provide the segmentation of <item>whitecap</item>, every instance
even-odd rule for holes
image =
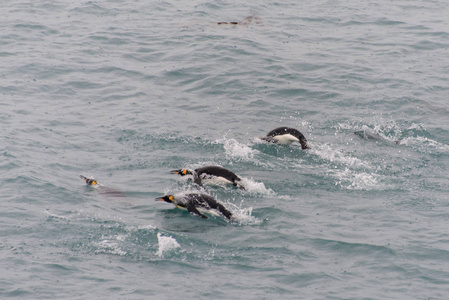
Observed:
[[[48,215],[48,219],[58,219],[68,221],[72,220],[71,219],[71,215],[67,216],[59,215],[51,212],[47,210],[47,211],[43,212],[46,213]]]
[[[215,141],[218,143],[222,143],[225,150],[225,154],[227,159],[237,159],[243,161],[249,161],[253,160],[254,156],[257,152],[257,150],[253,149],[247,145],[239,142],[237,140],[233,139],[227,139],[225,138],[221,139]]]
[[[233,216],[233,220],[239,224],[240,225],[261,225],[263,222],[263,220],[257,218],[253,216],[252,217],[252,213],[253,207],[248,207],[250,208],[241,208],[237,210],[232,210]]]
[[[252,141],[254,144],[265,144],[268,142],[264,140],[263,140],[259,137],[254,137]]]
[[[401,145],[411,146],[416,145],[420,146],[422,145],[426,145],[430,149],[439,150],[437,151],[445,152],[449,152],[449,145],[444,144],[434,140],[424,137],[409,137],[402,140],[401,141]]]
[[[259,225],[263,223],[263,220],[257,218],[253,216],[252,217],[252,212],[253,208],[252,207],[246,208],[242,208],[232,203],[227,202],[226,206],[232,213],[232,221],[238,224],[239,225]],[[244,202],[242,201],[241,205]]]
[[[110,254],[122,256],[124,256],[128,253],[126,251],[122,250],[116,240],[109,239],[105,239],[93,245],[97,248],[95,251],[96,255],[101,253],[106,254]],[[124,237],[119,235],[118,239],[119,241],[123,241]]]
[[[336,163],[352,167],[371,168],[369,164],[359,159],[348,154],[344,153],[337,149],[333,148],[328,145],[324,144],[322,145],[318,145],[308,151],[313,154],[317,155],[319,157],[332,163]]]
[[[139,230],[155,230],[156,228],[155,226],[151,225],[138,225],[137,228]]]
[[[180,246],[176,239],[171,236],[165,236],[160,233],[157,234],[158,242],[158,249],[157,254],[159,257],[163,257],[164,253],[175,250],[175,249],[180,248]]]
[[[426,131],[426,129],[423,124],[419,123],[413,123],[407,130],[425,131]]]
[[[249,178],[241,177],[241,181],[240,182],[243,187],[244,187],[246,192],[253,194],[258,194],[270,196],[275,196],[276,194],[272,189],[266,188],[264,183],[255,181],[253,178]]]
[[[344,170],[335,172],[334,175],[338,180],[335,184],[340,186],[349,190],[373,190],[386,188],[380,182],[380,175],[372,174],[364,172],[357,172],[347,168]]]

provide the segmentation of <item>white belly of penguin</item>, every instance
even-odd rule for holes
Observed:
[[[216,185],[223,186],[228,184],[232,184],[234,183],[230,181],[225,178],[217,176],[206,176],[202,178],[202,181],[208,184],[212,185]]]
[[[201,207],[196,207],[197,210],[202,214],[207,214],[215,216],[219,216],[221,215],[217,210],[213,209],[209,209]],[[187,210],[187,208],[177,205],[176,206],[176,207],[183,210]]]
[[[273,136],[273,139],[276,139],[278,142],[278,144],[291,144],[293,142],[299,142],[299,139],[294,136],[290,134],[283,134],[285,135],[281,135]]]
[[[217,217],[221,215],[217,210],[213,209],[206,209],[199,207],[197,207],[197,210],[202,214],[207,214],[215,216],[217,216]]]

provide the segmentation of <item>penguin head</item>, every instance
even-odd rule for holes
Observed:
[[[99,183],[97,181],[93,179],[90,179],[85,182],[89,185],[95,185]]]
[[[185,169],[181,169],[177,170],[173,170],[169,172],[172,174],[178,174],[182,176],[191,175],[193,174],[192,171]]]
[[[164,201],[169,203],[173,203],[174,198],[173,195],[166,195],[166,196],[155,198],[155,201]]]
[[[85,184],[92,185],[96,185],[98,184],[98,180],[97,182],[96,180],[92,178],[88,178],[82,175],[79,176],[87,183]]]

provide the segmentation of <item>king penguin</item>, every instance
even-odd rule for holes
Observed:
[[[182,176],[192,175],[194,182],[200,186],[202,186],[203,181],[213,182],[214,180],[218,181],[222,183],[231,184],[235,186],[240,189],[245,189],[241,184],[241,180],[236,174],[229,170],[222,167],[216,166],[206,166],[204,167],[198,168],[194,170],[184,169],[175,170],[169,171],[173,174],[178,174]]]
[[[80,175],[80,179],[81,178],[85,181],[87,185],[98,185],[98,181],[97,181],[93,178],[89,178],[82,175]]]
[[[101,184],[95,179],[93,177],[89,178],[85,176],[81,175],[79,176],[84,180],[86,184],[91,186],[95,188],[99,193],[106,196],[115,197],[126,197],[124,193],[118,190],[114,189],[104,186]]]
[[[195,214],[205,219],[209,218],[199,211],[219,212],[227,218],[231,220],[232,213],[228,210],[220,203],[210,196],[206,194],[200,193],[186,193],[188,194],[167,195],[160,197],[156,198],[155,201],[163,201],[174,204],[179,208],[183,208],[187,209],[190,213]]]
[[[275,129],[274,129],[267,133],[266,136],[261,138],[261,139],[271,143],[284,144],[288,145],[294,142],[299,142],[302,149],[309,149],[306,139],[302,133],[296,129],[288,127],[280,127]]]

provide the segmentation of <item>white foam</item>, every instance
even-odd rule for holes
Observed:
[[[49,217],[49,218],[65,220],[66,221],[70,221],[71,219],[71,215],[67,216],[58,215],[49,211],[45,211],[45,212]]]
[[[225,154],[227,159],[238,159],[244,161],[250,161],[254,158],[254,154],[258,152],[247,145],[240,143],[237,140],[233,139],[228,139],[224,138],[216,141],[216,142],[221,143],[222,143],[225,150]]]
[[[414,123],[406,130],[417,130],[424,131],[426,130],[423,125],[424,124],[418,123],[420,124]]]
[[[94,244],[97,249],[95,251],[96,254],[102,253],[107,254],[112,254],[122,256],[126,256],[127,252],[121,249],[119,245],[115,240],[109,239],[104,239],[104,240]],[[123,236],[119,236],[119,240],[123,240]]]
[[[152,225],[138,225],[137,228],[139,230],[154,230],[157,228]]]
[[[180,248],[180,246],[176,240],[176,239],[170,236],[165,236],[160,233],[157,234],[159,248],[158,246],[158,249],[157,254],[159,257],[163,257],[164,253],[175,250],[175,249]]]
[[[275,192],[271,189],[267,189],[264,184],[263,182],[257,182],[252,178],[247,178],[241,177],[241,179],[240,184],[244,187],[246,192],[253,194],[260,194],[270,196],[274,196]]]
[[[323,159],[333,163],[337,163],[345,165],[352,167],[356,167],[371,168],[368,164],[357,158],[344,153],[337,149],[329,147],[331,146],[324,144],[322,145],[318,145],[311,149],[309,151]]]
[[[238,224],[239,225],[259,225],[263,223],[263,220],[261,220],[251,215],[252,213],[253,208],[252,207],[246,208],[242,208],[232,203],[227,202],[229,203],[226,203],[226,207],[232,212],[232,221]],[[244,202],[242,201],[241,205]]]
[[[248,208],[241,208],[236,210],[232,210],[233,216],[233,220],[237,222],[240,225],[259,225],[263,223],[263,220],[261,220],[251,215],[253,209],[254,208],[250,207]]]
[[[347,123],[338,123],[338,126],[332,126],[338,130],[336,131],[345,130],[353,130],[354,128],[355,127],[351,124]]]
[[[127,233],[131,234],[136,232],[140,230],[147,231],[155,231],[157,228],[151,225],[128,225],[123,228]],[[126,236],[122,235],[121,236],[117,236],[117,240],[121,240],[121,239]]]
[[[262,140],[262,139],[258,137],[254,137],[252,141],[253,143],[258,144],[266,144],[267,142],[268,141]]]
[[[380,175],[371,174],[363,172],[357,172],[346,168],[345,170],[337,172],[333,175],[339,180],[335,184],[345,188],[349,190],[373,190],[386,188],[379,182],[380,178]]]
[[[429,147],[440,151],[447,152],[449,151],[449,145],[443,144],[431,139],[424,137],[409,137],[402,140],[401,141],[401,145],[405,145],[409,146],[414,145],[425,145],[429,146]]]

